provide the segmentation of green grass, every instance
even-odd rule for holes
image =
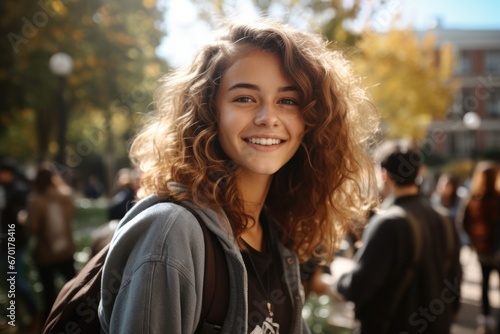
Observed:
[[[339,312],[339,316],[344,316],[342,309],[342,305],[339,304],[327,295],[318,296],[313,293],[311,293],[304,306],[303,311],[303,315],[310,329],[312,334],[352,334],[352,329],[336,324],[332,321],[332,316],[334,316],[336,312]]]
[[[86,247],[90,246],[92,234],[98,227],[108,222],[107,217],[107,212],[106,208],[102,207],[91,207],[87,208],[79,207],[76,210],[74,225],[74,238],[76,246],[77,251],[82,251]]]

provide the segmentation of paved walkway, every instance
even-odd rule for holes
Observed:
[[[461,261],[463,269],[463,280],[461,292],[462,294],[462,304],[456,322],[452,328],[452,334],[476,334],[476,318],[480,311],[481,289],[481,278],[480,267],[475,252],[471,251],[469,247],[464,247],[461,252]],[[493,308],[495,308],[494,313],[497,317],[499,310],[500,304],[499,277],[493,273],[490,278],[490,302]]]
[[[479,262],[478,264],[476,253],[472,251],[469,247],[464,247],[461,251],[461,260],[463,271],[463,277],[461,291],[462,296],[461,307],[456,320],[452,327],[451,334],[470,334],[483,333],[477,331],[477,325],[476,318],[480,311],[481,289],[481,276]],[[494,312],[493,314],[498,317],[500,302],[499,279],[498,275],[492,274],[490,280],[490,302]],[[337,257],[332,265],[332,275],[327,282],[334,282],[340,274],[350,269],[352,265],[351,261],[345,258]],[[348,315],[346,317],[332,318],[330,323],[340,326],[344,325],[349,328],[352,324],[352,309],[347,310],[345,307],[337,313]]]

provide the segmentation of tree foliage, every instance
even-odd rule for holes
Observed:
[[[113,143],[127,134],[133,124],[133,113],[140,111],[145,111],[157,77],[165,68],[165,64],[157,57],[155,50],[164,34],[159,28],[162,15],[154,0],[19,0],[0,2],[0,30],[2,37],[0,44],[0,86],[2,97],[0,101],[0,154],[16,154],[18,158],[33,158],[36,152],[43,157],[47,152],[52,153],[57,149],[53,136],[54,128],[57,124],[55,99],[57,80],[49,71],[48,64],[50,56],[57,52],[65,52],[73,58],[74,66],[72,74],[68,76],[65,96],[70,118],[68,150],[77,152],[81,156],[98,153],[106,150],[118,151]],[[99,133],[92,142],[85,133]],[[118,150],[124,152],[124,145],[119,145]],[[12,151],[19,142],[23,147],[17,146],[17,152]],[[81,148],[84,142],[88,143],[86,149]]]
[[[307,29],[311,28],[319,30],[330,40],[349,44],[353,44],[356,38],[357,34],[344,28],[345,23],[356,18],[360,12],[361,6],[361,0],[353,0],[348,3],[343,0],[251,0],[244,1],[230,0],[217,0],[210,2],[199,0],[192,0],[196,7],[201,18],[212,25],[219,17],[238,16],[243,11],[246,18],[259,15],[275,17],[289,22],[294,25]]]
[[[422,139],[426,134],[429,123],[434,119],[441,119],[451,106],[454,92],[454,87],[449,80],[452,72],[453,62],[451,48],[444,45],[440,50],[436,50],[435,36],[431,33],[427,34],[421,39],[411,30],[397,30],[393,29],[385,33],[366,33],[356,45],[358,52],[355,53],[354,59],[357,71],[363,76],[383,119],[383,130],[386,137],[395,138]]]
[[[70,117],[68,149],[75,165],[88,154],[125,154],[125,143],[135,124],[134,115],[147,110],[158,76],[167,70],[166,64],[157,58],[155,51],[164,33],[159,28],[162,14],[154,0],[20,0],[0,2],[0,31],[3,37],[0,42],[0,87],[2,94],[0,101],[0,154],[10,154],[28,158],[47,151],[51,154],[58,150],[53,133],[58,120],[55,113],[55,98],[57,81],[48,68],[49,57],[56,52],[65,51],[74,58],[74,69],[68,80],[66,95]],[[410,30],[389,30],[384,33],[357,33],[352,27],[352,23],[384,11],[383,0],[372,2],[370,9],[361,11],[361,1],[325,0],[249,0],[245,2],[232,0],[201,1],[191,0],[195,5],[201,18],[213,25],[218,17],[235,15],[240,11],[242,2],[252,8],[247,16],[267,15],[284,19],[297,26],[321,32],[336,47],[347,48],[355,63],[357,72],[362,75],[383,117],[387,136],[421,138],[430,119],[442,116],[450,105],[453,88],[447,81],[453,64],[447,47],[436,53],[432,34],[421,40]]]

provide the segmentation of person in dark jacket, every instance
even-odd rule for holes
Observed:
[[[450,332],[450,328],[458,308],[460,299],[461,269],[459,261],[460,246],[454,224],[432,206],[427,198],[419,194],[419,188],[417,184],[422,157],[419,151],[410,147],[403,142],[389,142],[379,148],[380,172],[382,183],[388,192],[389,197],[385,199],[384,210],[374,215],[368,223],[362,237],[363,245],[357,253],[353,270],[341,275],[334,288],[343,296],[355,304],[355,313],[361,327],[356,330],[362,333],[428,333],[445,334]]]
[[[489,289],[490,275],[492,271],[500,272],[500,193],[498,177],[498,166],[494,162],[488,161],[481,161],[476,167],[472,176],[470,194],[462,203],[457,218],[457,224],[461,226],[468,236],[472,247],[476,251],[481,269],[482,281],[481,313],[477,317],[478,326],[487,332],[491,330],[495,327],[495,321],[491,314],[491,308],[489,296]]]
[[[123,168],[118,171],[116,178],[116,189],[112,198],[108,211],[108,221],[119,220],[123,218],[128,210],[132,207],[133,203],[136,198],[136,193],[139,186],[139,172],[136,170],[132,170],[128,168]]]

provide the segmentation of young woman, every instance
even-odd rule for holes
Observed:
[[[34,250],[33,254],[43,288],[44,312],[44,318],[48,315],[55,300],[58,292],[57,281],[57,274],[62,275],[67,282],[75,276],[74,258],[75,246],[73,236],[73,221],[75,213],[72,190],[54,171],[52,166],[44,162],[38,169],[33,184],[33,189],[29,196],[27,229],[34,236]]]
[[[299,262],[315,256],[332,257],[338,237],[353,215],[366,210],[373,181],[371,160],[366,151],[377,124],[377,115],[341,53],[330,50],[320,36],[299,31],[282,23],[267,19],[248,24],[225,22],[214,41],[202,48],[190,66],[176,70],[163,79],[156,101],[156,110],[132,144],[130,155],[142,171],[140,200],[122,220],[114,236],[103,274],[103,288],[99,316],[106,333],[194,333],[199,320],[203,290],[204,254],[202,230],[193,215],[183,207],[160,199],[165,198],[192,206],[217,238],[224,250],[229,274],[229,302],[222,333],[300,333],[308,331],[300,314],[304,297],[299,275]]]
[[[472,176],[469,195],[461,204],[459,212],[457,216],[457,222],[467,234],[470,240],[471,245],[477,253],[482,275],[482,293],[481,314],[477,317],[478,325],[488,330],[494,327],[495,321],[491,314],[491,308],[489,294],[489,285],[491,272],[495,271],[498,275],[500,271],[499,243],[500,241],[500,177],[498,165],[492,161],[480,161],[477,165]]]

